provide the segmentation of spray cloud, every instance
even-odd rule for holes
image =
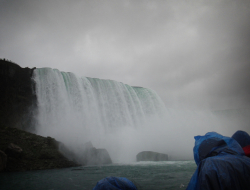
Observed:
[[[215,131],[224,135],[230,136],[238,129],[244,129],[227,119],[222,119],[221,113],[203,112],[198,112],[186,110],[181,110],[167,109],[162,101],[156,93],[152,90],[140,87],[133,87],[115,81],[90,78],[83,77],[79,78],[72,73],[59,72],[59,70],[47,68],[35,69],[34,79],[36,83],[36,91],[38,99],[37,133],[44,136],[52,136],[63,143],[77,154],[80,148],[90,141],[94,147],[107,149],[113,162],[134,162],[137,154],[142,151],[154,151],[168,154],[170,159],[184,160],[193,158],[192,151],[195,135],[202,135],[210,131]]]

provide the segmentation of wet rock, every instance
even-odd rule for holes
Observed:
[[[59,144],[58,141],[57,141],[53,138],[48,136],[47,138],[47,142],[48,146],[52,147],[53,148],[58,149],[59,148]]]
[[[111,164],[112,162],[112,161],[108,152],[106,149],[100,149],[96,148],[92,145],[91,141],[89,141],[82,146],[83,150],[82,150],[81,154],[77,154],[77,155],[81,155],[80,158],[80,163],[88,165],[96,165]]]
[[[87,153],[87,164],[90,165],[99,165],[108,164],[112,164],[112,161],[108,152],[106,149],[101,149],[91,148]]]
[[[7,156],[4,152],[0,150],[0,172],[4,171],[4,170],[6,167],[7,160]]]
[[[108,152],[106,149],[98,149],[94,147],[90,141],[86,143],[84,143],[84,144],[73,151],[70,150],[70,148],[68,148],[62,145],[60,145],[60,149],[64,154],[69,159],[78,163],[82,165],[97,165],[112,164],[112,161]]]
[[[35,84],[32,78],[33,73],[34,69],[27,68],[23,68],[16,64],[10,61],[0,59],[0,84],[1,88],[0,97],[0,128],[4,126],[9,126],[14,127],[28,131],[34,130],[33,125],[35,121],[33,115],[36,112],[37,104],[36,94],[34,92]]]
[[[0,151],[6,151],[7,159],[6,167],[4,171],[8,172],[17,171],[37,170],[46,169],[62,168],[79,166],[79,164],[69,160],[61,154],[56,145],[61,143],[50,137],[44,137],[21,130],[14,128],[7,127],[0,129]]]
[[[42,150],[40,153],[39,159],[55,159],[56,157],[54,152],[52,151],[54,150]]]
[[[84,144],[85,150],[85,154],[87,159],[86,163],[90,165],[94,165],[111,164],[112,162],[112,161],[108,152],[106,149],[103,149],[95,148],[90,141]]]
[[[10,143],[5,151],[5,152],[8,156],[9,157],[17,158],[17,159],[22,157],[23,150],[22,149],[22,148],[12,143]]]

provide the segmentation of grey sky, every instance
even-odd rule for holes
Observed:
[[[90,0],[55,0],[51,1],[17,0],[0,0],[0,58],[8,58],[23,67],[47,67],[56,68],[62,71],[72,72],[79,76],[83,76],[116,80],[134,86],[141,86],[150,88],[156,91],[168,107],[173,108],[180,107],[212,109],[245,108],[250,108],[250,0],[215,0],[211,1],[199,0],[157,0],[152,1],[142,0],[108,0],[104,1]]]

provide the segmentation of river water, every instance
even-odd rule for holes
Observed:
[[[116,164],[101,166],[90,166],[59,169],[50,170],[32,171],[23,172],[3,173],[0,174],[0,189],[3,190],[65,190],[91,190],[96,184],[101,179],[109,176],[124,177],[128,178],[136,184],[139,190],[141,189],[146,190],[163,190],[167,189],[171,190],[182,189],[186,188],[196,168],[196,165],[194,161],[165,161],[163,162],[140,162],[128,164]]]

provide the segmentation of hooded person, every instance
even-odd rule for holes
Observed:
[[[195,145],[193,149],[194,157],[195,161],[197,165],[197,168],[190,181],[186,190],[222,190],[250,189],[250,159],[246,157],[242,148],[237,141],[232,138],[223,136],[215,132],[210,132],[202,136],[195,136]]]
[[[241,130],[237,131],[233,134],[232,138],[236,140],[240,145],[243,149],[244,152],[246,156],[250,157],[250,137],[248,133],[244,131],[239,131]]]
[[[122,177],[107,177],[103,179],[99,181],[98,181],[96,185],[92,190],[137,190],[137,188],[134,183],[127,179],[128,178]]]

